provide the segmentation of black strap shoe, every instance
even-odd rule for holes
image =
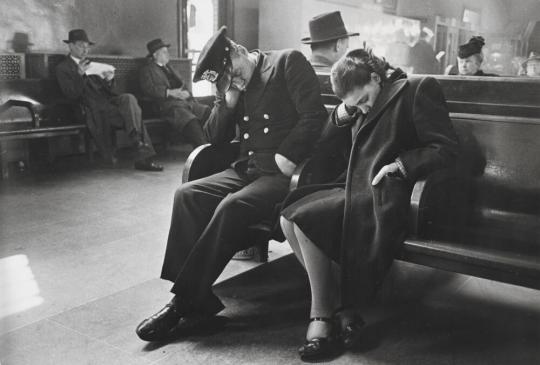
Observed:
[[[329,318],[325,318],[317,317],[318,318],[313,318],[309,321],[320,321],[329,322],[332,326],[330,335],[327,337],[319,337],[304,341],[306,342],[298,350],[301,360],[305,362],[319,362],[332,359],[338,356],[342,353],[342,349],[341,344],[335,332],[335,324],[333,320]]]

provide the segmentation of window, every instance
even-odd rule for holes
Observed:
[[[187,4],[188,42],[187,53],[188,57],[192,59],[192,72],[193,72],[202,48],[207,41],[214,33],[217,27],[217,0],[188,0]],[[212,94],[212,88],[211,84],[205,81],[201,81],[192,85],[194,96],[202,96]]]

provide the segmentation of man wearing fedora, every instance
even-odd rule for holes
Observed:
[[[174,199],[171,223],[161,277],[174,283],[171,290],[174,296],[170,303],[154,315],[144,320],[136,329],[138,336],[145,341],[160,341],[192,333],[210,325],[215,326],[216,314],[225,307],[212,291],[212,285],[234,254],[250,245],[247,239],[248,227],[272,215],[276,204],[286,198],[291,176],[296,166],[309,156],[319,136],[327,115],[321,99],[319,83],[313,69],[301,52],[293,50],[263,52],[258,50],[250,51],[226,37],[226,28],[222,27],[207,43],[202,50],[194,75],[194,81],[205,80],[216,84],[216,100],[204,129],[210,144],[228,144],[236,135],[240,142],[240,155],[225,171],[184,184],[177,189]]]
[[[90,47],[94,43],[89,40],[86,32],[82,29],[74,29],[69,32],[68,40],[64,40],[68,45],[70,51],[67,57],[56,66],[56,78],[64,96],[82,106],[86,124],[103,158],[108,162],[114,165],[116,161],[111,140],[111,134],[114,129],[123,129],[129,136],[137,153],[134,165],[135,169],[150,171],[161,171],[163,167],[152,161],[155,154],[150,138],[143,123],[141,110],[134,96],[130,94],[118,94],[113,90],[114,74],[111,70],[100,75],[87,74],[92,62],[87,58]]]
[[[345,54],[349,45],[349,37],[359,35],[359,33],[351,33],[346,30],[340,11],[334,11],[316,16],[309,21],[309,29],[310,37],[303,38],[300,42],[310,45],[312,54],[311,53],[310,61],[316,72],[329,72],[333,64]]]
[[[180,132],[189,142],[195,146],[207,143],[202,127],[210,113],[210,107],[199,103],[194,99],[190,91],[186,88],[182,79],[175,69],[169,66],[170,55],[168,49],[171,44],[166,44],[160,39],[155,39],[147,43],[148,55],[148,63],[141,69],[140,76],[140,81],[141,89],[144,95],[154,100],[156,108],[161,117],[169,123],[175,131]]]

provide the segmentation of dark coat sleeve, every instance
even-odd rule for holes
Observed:
[[[451,166],[454,162],[458,151],[458,141],[450,119],[444,96],[440,86],[434,78],[428,77],[420,80],[413,97],[412,108],[412,117],[417,136],[422,147],[402,152],[399,156],[405,168],[409,181],[415,181],[429,172],[437,169]]]
[[[167,78],[157,66],[149,63],[142,68],[139,75],[139,79],[141,90],[145,96],[161,101],[170,100],[178,100],[171,97],[167,97],[167,89],[172,89]],[[185,88],[184,83],[180,75],[173,68],[169,67],[172,73],[178,80],[181,84],[183,89],[189,92],[191,97],[193,96],[190,91]]]
[[[71,100],[76,101],[80,101],[84,95],[86,79],[76,71],[76,68],[71,68],[65,61],[56,68],[56,77],[61,90],[64,96]]]
[[[213,144],[220,144],[229,142],[235,137],[236,131],[236,121],[241,117],[241,111],[239,106],[243,103],[241,95],[235,108],[226,107],[225,94],[217,92],[216,95],[214,104],[209,117],[205,123],[203,129],[209,142]]]
[[[152,69],[151,65],[147,65],[143,67],[140,73],[140,82],[141,90],[145,96],[155,99],[166,99],[166,93],[169,86],[166,80],[159,75],[156,71]]]
[[[276,152],[282,155],[297,164],[303,161],[311,152],[318,138],[327,115],[321,99],[319,82],[313,69],[301,52],[293,51],[288,55],[285,65],[285,80],[289,94],[298,114],[298,121],[289,134],[283,141]]]

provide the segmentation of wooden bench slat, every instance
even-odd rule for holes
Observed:
[[[540,257],[529,254],[527,256],[509,252],[496,250],[488,247],[467,245],[453,242],[413,239],[406,239],[402,252],[398,259],[449,271],[462,273],[523,286],[540,289]]]

